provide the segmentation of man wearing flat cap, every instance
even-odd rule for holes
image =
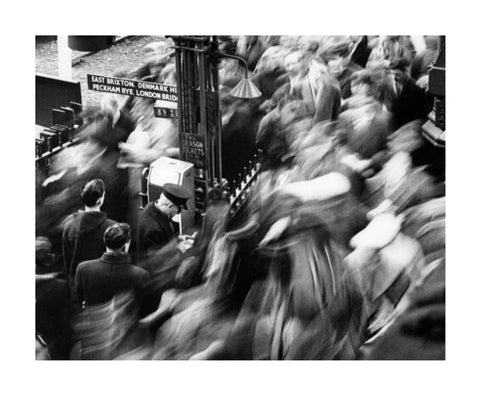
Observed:
[[[176,236],[172,221],[172,218],[183,210],[188,210],[187,201],[191,196],[189,191],[182,187],[174,184],[167,183],[163,187],[163,191],[157,200],[146,205],[139,218],[137,236],[137,249],[139,262],[144,262],[148,257],[148,253],[154,250],[159,250],[171,241]]]

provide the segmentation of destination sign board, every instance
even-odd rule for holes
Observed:
[[[176,103],[178,99],[177,96],[177,86],[144,81],[102,76],[87,74],[87,81],[88,89],[101,92],[119,94],[153,99]]]

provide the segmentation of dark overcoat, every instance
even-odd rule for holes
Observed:
[[[150,202],[144,209],[140,215],[138,225],[137,236],[136,240],[137,244],[138,262],[144,262],[147,258],[147,252],[153,250],[158,250],[164,246],[176,235],[171,220],[163,213],[154,206],[154,202]]]
[[[119,253],[107,252],[101,258],[80,263],[77,269],[75,280],[76,300],[80,303],[84,302],[88,306],[95,305],[107,302],[113,298],[117,294],[131,290],[140,292],[147,284],[149,280],[149,275],[145,270],[139,267],[132,265],[128,256]]]
[[[79,263],[85,261],[101,257],[105,249],[103,238],[104,233],[109,226],[116,222],[108,218],[104,212],[90,212],[80,211],[70,215],[66,220],[62,237],[62,249],[66,274],[68,276],[70,288],[73,286],[76,270]]]

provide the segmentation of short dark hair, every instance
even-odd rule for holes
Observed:
[[[107,248],[116,250],[120,248],[124,245],[131,240],[131,230],[130,226],[126,223],[116,223],[107,228],[104,234],[104,242]]]
[[[81,194],[81,199],[84,204],[88,207],[92,207],[96,204],[97,200],[103,196],[105,190],[103,181],[100,179],[95,179],[88,182],[83,188]]]

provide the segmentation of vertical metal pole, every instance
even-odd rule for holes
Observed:
[[[184,156],[182,140],[183,133],[185,132],[185,118],[187,114],[185,106],[185,90],[183,74],[184,73],[183,62],[182,50],[177,47],[175,56],[176,62],[177,83],[178,109],[178,122],[180,146],[180,157],[183,158]],[[181,43],[175,39],[175,44],[180,45]]]
[[[218,174],[217,174],[220,184],[222,181],[223,176],[222,171],[222,153],[221,144],[222,124],[220,108],[219,88],[218,78],[219,80],[218,65],[217,60],[212,56],[209,60],[209,65],[210,63],[212,81],[211,88],[212,93],[215,97],[216,124],[215,131],[215,148],[216,156],[218,163],[217,167],[218,169]],[[216,50],[217,44],[217,39],[214,35],[212,45]]]
[[[206,154],[207,162],[207,168],[208,170],[207,179],[209,186],[213,186],[213,171],[211,157],[210,137],[207,128],[206,100],[205,81],[205,54],[201,53],[198,57],[198,69],[199,97],[200,119],[200,133],[204,138],[206,142],[205,146],[207,150]]]
[[[68,45],[68,36],[57,36],[58,60],[59,78],[71,80],[72,78],[72,52]]]
[[[182,140],[182,133],[199,134],[204,142],[205,155],[204,172],[204,179],[210,188],[213,184],[214,178],[222,180],[221,145],[221,115],[219,110],[218,77],[217,59],[214,53],[216,49],[216,38],[212,37],[180,36],[174,36],[174,41],[179,48],[176,48],[177,72],[177,82],[179,98],[179,133]],[[208,205],[205,199],[204,208]],[[181,153],[183,158],[183,147]]]

